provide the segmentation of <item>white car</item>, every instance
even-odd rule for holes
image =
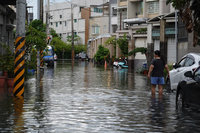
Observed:
[[[173,64],[173,68],[175,68],[169,72],[170,80],[170,84],[171,90],[176,90],[179,82],[182,81],[182,80],[188,78],[184,76],[184,73],[188,71],[194,71],[200,64],[200,53],[188,53],[187,55],[183,56],[179,63],[177,63]]]

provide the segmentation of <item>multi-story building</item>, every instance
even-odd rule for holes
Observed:
[[[89,33],[90,41],[88,43],[88,49],[87,53],[89,58],[93,58],[98,49],[98,46],[105,43],[106,39],[110,37],[109,32],[110,25],[109,16],[109,11],[110,13],[109,6],[109,2],[106,2],[106,3],[99,5],[93,5],[90,7],[91,11],[90,21],[89,25]]]
[[[90,25],[89,29],[90,33],[89,35],[90,39],[93,39],[100,35],[104,34],[109,33],[109,3],[105,3],[101,5],[92,5],[91,8]]]
[[[118,0],[118,1],[117,5],[118,3],[117,11],[117,19],[118,23],[117,21],[118,26],[118,30],[122,30],[126,27],[125,26],[123,21],[128,18],[127,17],[128,4],[128,0]]]
[[[14,26],[16,19],[16,13],[14,9],[15,9],[14,6],[3,5],[1,5],[3,4],[7,4],[3,2],[3,3],[1,4],[1,1],[0,3],[0,42],[1,44],[5,44],[9,46],[10,46],[12,53],[14,50],[14,44],[13,46],[14,42],[13,30],[15,26],[15,24]],[[3,54],[4,54],[5,51],[2,50],[0,45],[0,53]],[[15,4],[14,2],[10,1],[11,3],[9,4]]]
[[[141,47],[147,47],[147,42],[148,44],[147,37],[147,26],[148,28],[147,20],[155,18],[164,15],[168,14],[173,10],[171,5],[166,5],[166,0],[118,0],[117,15],[118,13],[118,22],[117,37],[124,35],[122,34],[126,34],[128,39],[129,39],[129,51],[133,50],[134,48]],[[141,63],[145,61],[146,60],[146,56],[141,54],[142,53],[138,53],[134,56],[129,56],[128,58],[132,68],[132,63],[140,65],[141,67]],[[158,41],[154,39],[152,43],[157,42],[159,42]],[[121,56],[120,55],[120,52],[118,52],[117,57]],[[157,23],[158,28],[160,24],[160,23],[161,22]],[[157,24],[153,25],[156,26],[156,25]]]
[[[117,24],[118,21],[117,20],[118,16],[117,18],[117,0],[110,0],[110,17],[109,15],[110,19],[109,21],[110,25],[109,31],[111,34],[116,33],[117,29],[118,22]]]
[[[58,35],[62,38],[62,40],[66,42],[66,40],[67,36],[71,35],[71,3],[67,2],[62,2],[64,3],[55,3],[52,5],[50,5],[50,27],[54,29]],[[91,9],[89,9],[91,5],[100,5],[106,2],[106,0],[74,0],[72,1],[74,6],[73,10],[74,18],[73,23],[74,21],[74,34],[78,35],[81,39],[78,43],[81,44],[87,44],[87,41],[88,37],[86,37],[88,33],[88,31],[86,35],[86,23],[89,24],[87,23],[85,18],[86,16],[86,14],[81,14],[81,10],[84,8],[88,8],[89,11]]]

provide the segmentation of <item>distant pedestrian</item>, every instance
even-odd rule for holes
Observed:
[[[151,83],[151,87],[152,95],[156,95],[155,94],[156,85],[158,85],[159,91],[159,95],[162,95],[163,89],[163,85],[165,84],[164,77],[164,69],[166,69],[169,75],[169,71],[168,66],[165,62],[161,57],[160,51],[158,50],[157,49],[154,53],[154,58],[151,63],[148,74],[149,79],[150,77]]]

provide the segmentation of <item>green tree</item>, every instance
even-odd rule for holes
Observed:
[[[56,37],[52,39],[51,43],[52,47],[53,45],[55,49],[55,53],[57,54],[58,58],[64,58],[71,59],[71,45],[69,44],[67,44],[60,39],[59,37]],[[86,51],[85,45],[75,45],[75,54],[77,54],[83,51]]]
[[[99,45],[98,50],[94,57],[96,59],[94,60],[100,63],[103,63],[105,59],[106,60],[108,61],[109,59],[109,54],[110,56],[109,49],[106,48],[101,45]]]
[[[114,56],[116,56],[116,51],[117,39],[115,37],[111,37],[107,39],[105,43],[107,45],[113,45],[114,49]]]
[[[39,20],[35,20],[28,26],[26,26],[26,34],[25,51],[26,67],[27,68],[35,69],[36,67],[36,58],[35,49],[38,50],[42,50],[40,49],[44,50],[46,47],[47,46],[46,41],[46,31],[45,33],[46,26],[42,23],[43,22]],[[32,57],[29,59],[28,61],[28,57]]]
[[[57,54],[58,58],[65,58],[63,57],[64,55],[64,54],[67,50],[67,44],[62,41],[59,37],[54,37],[51,42],[51,45],[55,46],[54,47],[55,53]]]
[[[81,38],[77,35],[74,35],[74,42],[78,42]],[[67,42],[70,42],[71,44],[72,40],[72,36],[70,35],[71,36],[67,36]]]
[[[118,44],[123,56],[128,56],[128,40],[126,36],[126,34],[123,34],[125,35],[117,40],[117,44]]]
[[[54,39],[56,37],[60,38],[56,32],[53,28],[51,28],[50,33]]]
[[[137,48],[136,48],[128,53],[129,56],[132,55],[136,56],[135,55],[135,54],[140,52],[141,54],[145,54],[146,57],[147,48],[143,47],[139,47]]]
[[[42,32],[46,32],[46,25],[44,24],[43,23],[41,20],[33,20],[30,24],[30,26],[34,28],[38,31]]]
[[[180,15],[185,25],[188,32],[191,33],[193,31],[194,31],[194,35],[193,46],[197,45],[196,44],[200,45],[200,39],[199,41],[200,33],[200,7],[199,9],[200,5],[200,1],[198,0],[167,0],[167,3],[172,3],[172,4],[175,8],[179,10]]]
[[[34,47],[38,50],[43,49],[45,49],[46,45],[46,34],[45,29],[46,31],[46,25],[41,22],[43,21],[39,20],[35,20],[31,22],[29,26],[26,27],[26,44],[27,48],[29,47],[36,46]]]

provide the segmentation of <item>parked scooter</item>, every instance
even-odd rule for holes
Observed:
[[[113,66],[117,68],[128,68],[128,64],[126,59],[121,60],[123,61],[114,61]]]

